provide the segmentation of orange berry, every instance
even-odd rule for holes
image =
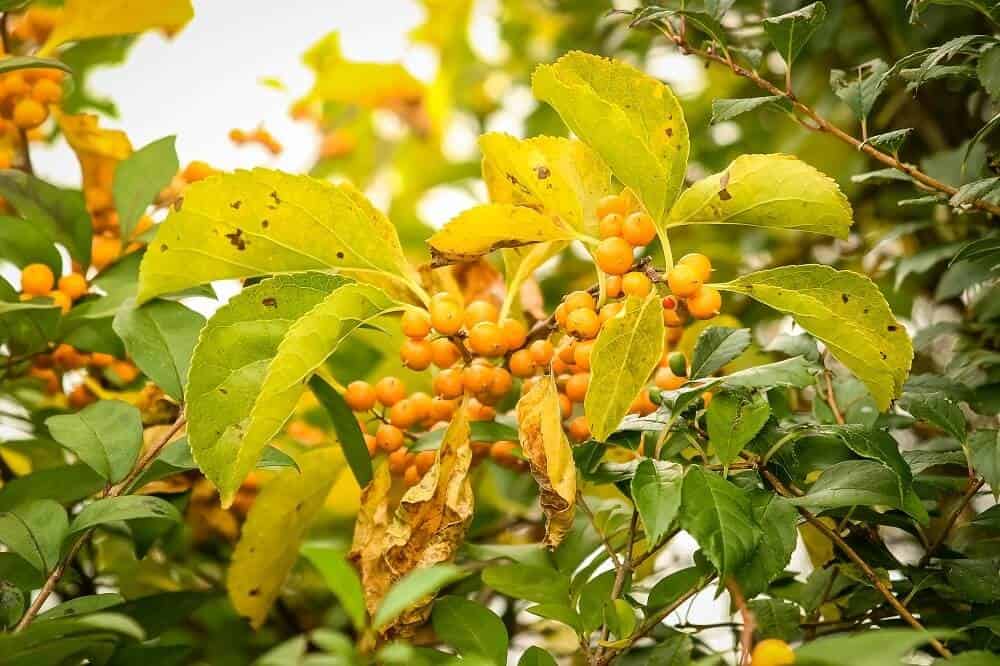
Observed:
[[[27,94],[30,89],[30,85],[25,79],[21,72],[10,72],[3,76],[3,89],[6,96],[11,97],[18,97]]]
[[[425,337],[430,333],[431,327],[431,322],[429,313],[423,310],[413,309],[408,309],[403,314],[401,320],[401,327],[404,334],[411,338],[421,339]]]
[[[573,404],[571,400],[563,393],[558,393],[561,416],[562,419],[566,419],[572,414]]]
[[[417,452],[414,463],[418,472],[421,476],[430,470],[436,460],[436,451],[428,450]]]
[[[183,179],[189,183],[197,182],[217,173],[218,171],[203,161],[196,160],[189,163],[182,172]]]
[[[391,424],[403,430],[408,429],[419,420],[417,410],[410,400],[404,398],[393,405],[388,412],[388,418]]]
[[[589,339],[595,337],[600,329],[600,321],[597,313],[592,310],[579,309],[570,313],[567,318],[567,331],[581,339]]]
[[[596,215],[598,219],[602,219],[610,214],[618,214],[624,216],[628,211],[628,200],[623,197],[616,195],[608,195],[600,199],[597,204],[596,211]]]
[[[685,265],[692,269],[697,277],[701,282],[705,282],[709,280],[713,269],[710,261],[708,257],[702,254],[696,253],[685,254],[678,262],[678,265]]]
[[[446,421],[450,420],[456,408],[456,405],[453,399],[447,399],[440,397],[436,397],[431,400],[430,411],[430,418],[435,421]]]
[[[34,296],[40,296],[48,294],[53,288],[55,280],[52,270],[47,265],[39,263],[36,263],[25,266],[21,273],[21,289],[22,293]]]
[[[575,347],[573,359],[576,366],[581,370],[586,371],[590,369],[590,362],[592,351],[594,344],[592,340],[578,342]]]
[[[621,296],[623,292],[623,284],[621,276],[607,276],[605,283],[605,290],[608,298],[617,298]]]
[[[467,343],[472,352],[478,355],[486,357],[494,357],[502,355],[504,351],[502,330],[495,322],[483,320],[473,324],[469,330]]]
[[[630,215],[626,218],[622,226],[622,237],[633,246],[644,246],[650,243],[656,236],[656,228],[651,217],[647,214],[643,212],[638,212]]]
[[[489,450],[490,457],[498,464],[505,465],[516,464],[518,458],[513,454],[518,445],[515,442],[507,440],[499,440],[492,443]]]
[[[405,400],[412,405],[417,417],[417,421],[423,421],[427,419],[431,416],[432,398],[427,393],[417,391],[413,393]]]
[[[53,351],[51,355],[52,362],[58,367],[69,370],[79,368],[85,366],[86,358],[70,345],[65,343],[60,343]]]
[[[567,364],[573,364],[574,360],[576,341],[570,338],[565,338],[559,348],[557,353],[558,355],[558,359]]]
[[[659,367],[654,376],[654,382],[657,387],[663,390],[674,390],[678,389],[686,383],[687,379],[684,377],[679,377],[672,372],[669,367]]]
[[[702,281],[691,267],[683,264],[677,264],[667,275],[668,286],[675,296],[682,298],[686,298],[693,295],[702,285]]]
[[[538,365],[546,365],[551,361],[554,353],[554,349],[552,343],[547,340],[537,340],[530,345],[529,350],[530,355],[533,362]]]
[[[441,372],[434,378],[433,387],[435,394],[443,398],[450,399],[458,398],[463,394],[464,386],[464,371],[459,369],[446,369]]]
[[[90,354],[89,361],[90,365],[99,368],[103,368],[110,367],[111,364],[114,363],[115,359],[112,355],[98,352],[94,352]]]
[[[590,374],[585,372],[573,374],[566,383],[565,393],[572,402],[580,403],[584,401],[589,384]]]
[[[491,396],[497,398],[501,398],[510,392],[513,383],[511,375],[507,370],[498,367],[493,369],[492,376],[489,386],[488,391]]]
[[[492,367],[485,365],[472,365],[463,369],[462,374],[462,380],[464,388],[469,392],[473,394],[480,394],[486,392],[490,385],[492,378]]]
[[[91,263],[98,271],[102,270],[110,264],[119,256],[121,248],[120,242],[118,239],[105,236],[94,236],[92,243]]]
[[[462,328],[462,310],[456,302],[450,299],[442,298],[432,302],[430,311],[431,321],[434,329],[443,335],[448,336],[456,334]]]
[[[601,239],[615,237],[622,237],[623,225],[624,220],[621,214],[615,213],[611,213],[600,219],[598,235]]]
[[[42,104],[56,104],[61,100],[62,94],[62,87],[60,84],[48,79],[41,79],[34,83],[31,90],[31,97],[36,101]]]
[[[560,357],[556,356],[556,357],[552,362],[552,369],[554,373],[558,375],[565,373],[569,371],[569,363],[563,361]]]
[[[400,379],[393,376],[388,376],[379,380],[375,385],[375,391],[378,402],[386,407],[390,407],[404,398],[406,394],[405,384]]]
[[[516,319],[508,318],[500,322],[500,326],[504,347],[509,351],[517,350],[524,346],[528,333],[528,329],[524,323]]]
[[[468,411],[470,419],[476,421],[488,421],[493,420],[496,416],[496,411],[491,407],[482,403],[477,399],[474,398],[469,400],[468,407]]]
[[[461,353],[456,345],[446,338],[438,338],[430,342],[431,348],[432,362],[437,367],[442,369],[449,368],[455,364],[461,357]]]
[[[429,367],[431,363],[433,354],[431,343],[424,339],[418,339],[408,338],[402,344],[400,350],[400,355],[405,366],[411,370],[422,371]]]
[[[43,104],[36,100],[31,98],[23,98],[14,105],[12,120],[19,129],[32,129],[42,124],[48,118],[48,110]]]
[[[53,395],[61,392],[61,383],[58,375],[53,370],[33,367],[29,372],[30,376],[40,380],[43,384],[43,390],[48,394]]]
[[[554,312],[554,317],[559,327],[564,328],[566,324],[566,320],[568,313],[565,303],[560,303],[556,308]]]
[[[641,415],[647,415],[657,411],[657,406],[651,400],[648,389],[644,389],[636,399],[634,405],[637,411]]]
[[[590,437],[590,433],[589,424],[585,416],[581,415],[571,420],[568,425],[569,437],[576,442],[582,442],[586,440]]]
[[[368,382],[357,380],[347,385],[344,395],[345,401],[351,410],[357,412],[368,411],[374,407],[377,399],[376,391]]]
[[[137,367],[130,362],[122,360],[118,360],[111,365],[110,370],[120,379],[123,384],[131,384],[139,375],[139,371]]]
[[[80,384],[73,389],[68,396],[68,404],[75,409],[81,409],[94,402],[96,398],[84,384]]]
[[[785,641],[778,639],[765,639],[756,644],[752,652],[752,666],[790,666],[795,663],[796,659],[795,653],[789,645]]]
[[[652,288],[652,284],[650,280],[644,273],[636,272],[630,272],[622,277],[622,287],[625,294],[631,296],[642,298],[646,297],[650,292]]]
[[[468,304],[465,311],[464,320],[465,327],[470,329],[478,323],[483,322],[489,322],[496,323],[499,316],[499,310],[493,303],[483,300],[475,300]]]
[[[405,470],[403,478],[405,484],[409,487],[413,487],[419,483],[422,476],[415,465],[410,465]]]
[[[595,310],[596,304],[594,297],[588,291],[574,291],[567,295],[563,301],[566,308],[567,316],[577,309]]]
[[[379,448],[389,453],[397,450],[403,446],[404,440],[403,432],[398,428],[389,424],[381,423],[376,430],[375,438]]]
[[[633,253],[632,246],[622,238],[612,237],[601,240],[596,249],[595,256],[598,267],[605,272],[612,275],[621,275],[627,272],[631,268],[633,261]]]
[[[387,462],[390,472],[396,476],[403,474],[410,463],[410,452],[404,447],[400,447],[390,453],[387,457]]]
[[[366,433],[364,435],[364,440],[369,453],[370,457],[373,457],[376,453],[378,445],[377,442],[376,437],[370,434]]]
[[[86,294],[88,290],[88,286],[85,277],[78,273],[71,273],[58,279],[58,290],[64,293],[74,301]]]
[[[64,315],[69,312],[72,306],[72,299],[66,294],[60,291],[57,290],[49,292],[48,297],[52,299],[54,305],[59,307]]]
[[[707,286],[702,286],[686,301],[687,309],[691,316],[697,319],[708,319],[713,317],[719,313],[722,302],[721,295],[718,290]]]
[[[528,349],[520,349],[511,354],[508,364],[511,373],[515,376],[521,378],[529,377],[533,375],[535,370],[535,364]]]

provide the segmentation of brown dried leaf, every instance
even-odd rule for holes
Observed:
[[[524,454],[528,459],[532,474],[540,486],[540,502],[547,519],[546,533],[544,543],[552,549],[560,543],[572,524],[575,511],[576,487],[576,470],[570,446],[562,428],[560,407],[555,382],[551,375],[545,375],[520,400],[517,405],[520,443]]]
[[[383,597],[393,584],[413,570],[453,560],[473,513],[473,493],[468,477],[472,456],[467,412],[464,405],[456,413],[445,434],[434,464],[418,484],[405,492],[391,517],[389,513],[391,482],[387,466],[383,464],[376,470],[374,479],[364,491],[350,556],[360,570],[367,608],[370,614],[374,614]],[[408,609],[392,624],[379,631],[384,636],[409,636],[428,618],[431,599],[426,599]]]

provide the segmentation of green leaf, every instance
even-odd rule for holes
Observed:
[[[691,566],[672,573],[657,582],[650,591],[646,605],[648,615],[675,603],[695,587],[703,584],[706,577],[706,571],[696,566]]]
[[[580,590],[578,605],[582,628],[584,634],[596,631],[605,621],[605,609],[612,600],[612,592],[616,575],[615,570],[609,570],[598,575],[586,582]]]
[[[582,625],[583,621],[578,612],[568,605],[568,601],[561,604],[539,604],[527,607],[524,611],[534,615],[562,623],[575,630],[578,634],[583,632]]]
[[[97,500],[85,506],[75,517],[70,526],[70,533],[77,533],[106,523],[139,519],[162,519],[179,522],[182,518],[174,505],[158,497],[146,495],[124,495]]]
[[[510,204],[483,204],[464,211],[450,221],[427,241],[432,255],[432,265],[438,266],[469,261],[502,248],[511,248],[543,242],[572,240],[575,236],[572,230],[564,225],[556,218],[545,215],[525,206],[518,206]]]
[[[784,267],[752,273],[727,283],[716,285],[719,289],[744,294],[793,317],[800,326],[826,344],[835,357],[863,381],[882,410],[887,409],[892,399],[899,396],[912,362],[913,347],[905,328],[896,320],[878,287],[868,277],[849,271],[838,271],[827,266],[804,265]]]
[[[983,87],[992,98],[996,99],[1000,98],[1000,45],[994,45],[982,54],[979,59],[977,65],[977,73],[980,81]]]
[[[755,491],[750,494],[751,511],[754,519],[761,528],[762,535],[757,547],[746,563],[739,567],[734,575],[735,579],[739,581],[745,596],[751,598],[765,591],[770,583],[783,573],[796,547],[798,535],[796,528],[798,513],[794,507],[782,498],[772,493],[764,491]]]
[[[734,160],[725,171],[704,178],[686,189],[671,209],[665,223],[666,227],[697,224],[733,224],[774,229],[797,230],[846,238],[852,223],[852,207],[833,179],[791,155],[772,154],[768,155],[743,155]]]
[[[532,87],[536,97],[552,106],[571,130],[598,153],[611,169],[617,179],[636,194],[649,214],[658,222],[663,219],[682,187],[690,147],[688,130],[680,104],[668,86],[627,63],[575,51],[567,54],[551,65],[541,65],[533,72]]]
[[[892,470],[882,464],[867,460],[847,460],[827,467],[805,495],[787,500],[794,505],[827,509],[858,505],[869,506],[882,506],[903,509],[898,477]]]
[[[599,228],[595,210],[600,199],[610,193],[611,173],[595,152],[581,141],[555,137],[537,137],[521,140],[505,134],[489,133],[480,136],[479,143],[483,158],[482,172],[491,200],[496,203],[528,207],[558,220],[573,230],[595,236]]]
[[[301,470],[285,469],[265,484],[255,500],[244,524],[226,576],[226,586],[229,598],[238,614],[248,618],[255,629],[262,625],[288,574],[299,558],[301,541],[323,507],[331,489],[343,470],[343,460],[336,448],[324,447],[310,450],[300,456]],[[343,594],[353,595],[348,582]]]
[[[132,619],[118,613],[94,613],[75,617],[67,617],[33,623],[21,632],[0,635],[0,652],[3,656],[5,665],[16,666],[30,666],[36,664],[52,664],[79,663],[81,654],[99,647],[96,654],[107,654],[108,648],[124,641],[140,641],[144,639],[142,628]]]
[[[191,453],[186,435],[165,446],[157,458],[138,479],[135,485],[136,488],[153,481],[185,471],[197,469],[197,465]],[[278,469],[290,467],[300,471],[296,460],[279,449],[270,445],[265,448],[257,464],[258,469]]]
[[[106,485],[106,481],[87,465],[80,463],[35,470],[30,474],[8,481],[0,491],[0,511],[6,510],[28,501],[42,499],[51,499],[61,504],[68,504],[78,501],[95,493]]]
[[[738,456],[743,447],[753,439],[770,417],[771,411],[766,396],[758,391],[754,393],[722,391],[713,398],[706,411],[706,420],[709,439],[715,450],[716,454],[726,469]]]
[[[119,215],[122,243],[126,244],[131,237],[141,217],[160,191],[169,184],[178,171],[179,165],[175,147],[175,136],[168,136],[149,144],[134,152],[115,167],[112,190],[115,207]]]
[[[47,350],[49,342],[54,339],[60,322],[61,310],[45,298],[46,302],[37,302],[37,298],[32,301],[23,302],[0,300],[0,336],[9,348],[9,353],[15,355],[26,355]],[[10,286],[0,278],[0,298],[11,294],[4,294]]]
[[[900,406],[915,418],[935,425],[960,442],[964,442],[966,437],[966,421],[963,413],[957,402],[943,392],[936,391],[930,392],[914,392],[906,391],[900,401]]]
[[[800,627],[802,616],[800,608],[795,604],[787,600],[771,598],[761,598],[750,601],[748,605],[755,619],[755,630],[760,639],[774,638],[790,642],[800,639],[802,634]]]
[[[641,518],[647,540],[651,544],[657,543],[668,531],[673,523],[680,507],[683,476],[683,469],[676,463],[655,460],[647,458],[640,462],[631,481],[631,495]]]
[[[499,666],[504,666],[507,662],[508,636],[507,630],[503,622],[498,616],[483,605],[458,596],[446,596],[436,601],[432,614],[432,622],[435,632],[439,638],[456,649],[461,656],[480,655],[486,657]]]
[[[763,20],[763,27],[769,38],[789,68],[790,68],[802,49],[826,18],[826,8],[824,2],[814,2],[806,7],[774,17],[768,17]]]
[[[362,585],[356,571],[347,560],[345,551],[318,543],[307,543],[301,549],[301,553],[318,570],[329,589],[337,598],[356,630],[361,631],[365,628],[367,621]]]
[[[364,488],[372,480],[372,467],[370,455],[357,419],[341,395],[321,378],[316,375],[309,380],[309,386],[318,401],[326,410],[330,416],[346,459],[359,487]]]
[[[65,510],[56,502],[50,499],[40,499],[24,503],[0,513],[0,543],[4,544],[9,551],[21,557],[34,568],[43,574],[48,574],[59,563],[61,543],[68,532],[69,525]]]
[[[61,61],[56,59],[31,56],[17,55],[9,55],[0,60],[0,74],[16,70],[31,69],[58,69],[71,74],[73,73],[70,67]],[[0,7],[0,11],[5,11],[5,8]],[[17,3],[20,4],[27,4],[27,2]]]
[[[530,646],[522,655],[518,662],[518,666],[557,666],[556,660],[546,651],[536,646]]]
[[[979,474],[983,476],[994,491],[1000,487],[1000,430],[983,429],[973,432],[969,439],[968,443],[972,465]]]
[[[713,125],[724,122],[730,121],[746,113],[762,108],[778,110],[785,112],[790,112],[792,108],[789,98],[782,95],[756,97],[737,99],[713,99],[712,104],[712,114],[710,122]]]
[[[681,527],[693,536],[707,557],[723,577],[734,571],[751,557],[761,537],[761,532],[752,517],[750,502],[746,493],[718,475],[698,466],[691,466],[684,478],[680,519]]]
[[[143,442],[142,418],[139,410],[131,404],[114,400],[101,400],[76,413],[50,417],[45,423],[54,439],[111,483],[117,483],[126,477],[134,465]]]
[[[749,329],[738,329],[715,326],[711,326],[703,330],[696,341],[691,361],[690,374],[690,379],[698,379],[710,376],[728,363],[739,357],[751,345],[751,334]]]
[[[488,567],[482,571],[483,583],[505,595],[541,604],[566,604],[569,598],[569,580],[566,575],[553,569],[519,564],[508,564]]]
[[[0,216],[0,256],[20,268],[32,263],[41,263],[46,265],[57,275],[61,273],[62,265],[62,260],[51,239],[43,229],[29,220],[6,216]]]
[[[963,599],[976,603],[989,604],[1000,600],[1000,562],[994,559],[963,559],[959,560],[944,560],[943,565],[946,578]]]
[[[193,454],[199,466],[215,484],[226,484],[227,503],[243,478],[237,479],[237,459],[250,414],[259,395],[269,366],[277,354],[280,344],[293,324],[320,303],[337,287],[345,284],[342,277],[316,274],[279,276],[245,289],[217,311],[203,329],[193,355],[187,388],[188,436]]]
[[[876,101],[883,91],[889,79],[891,72],[889,66],[879,58],[861,65],[851,72],[832,68],[830,75],[830,84],[837,96],[848,105],[859,120],[865,121],[869,115]],[[904,133],[900,138],[893,137],[892,141],[901,143],[908,130],[900,130],[889,134]],[[867,140],[871,143],[872,139]]]
[[[870,136],[865,141],[865,143],[890,154],[897,155],[899,150],[905,141],[913,131],[911,127]]]
[[[71,256],[83,265],[89,265],[90,259],[92,227],[89,214],[86,209],[82,194],[78,191],[61,189],[22,171],[8,169],[0,171],[0,193],[21,216],[39,227],[52,239],[66,246]]]
[[[390,588],[374,614],[372,625],[376,630],[388,625],[400,615],[404,610],[425,598],[432,596],[443,587],[466,576],[466,572],[454,565],[445,563],[416,569],[407,574]]]
[[[842,666],[847,663],[853,666],[883,666],[901,663],[902,659],[919,646],[926,643],[936,634],[940,636],[941,632],[921,632],[906,628],[881,628],[874,631],[855,632],[849,635],[838,635],[820,638],[804,644],[796,650],[797,664],[801,662],[802,666]]]
[[[124,597],[117,593],[103,593],[101,594],[88,595],[70,599],[38,615],[35,620],[41,621],[101,611],[120,604],[124,602]]]
[[[390,280],[416,294],[422,293],[403,254],[394,226],[361,193],[348,184],[335,185],[305,176],[295,176],[264,169],[213,176],[186,188],[182,210],[172,212],[160,226],[142,262],[137,301],[141,304],[157,296],[218,280],[317,270],[337,270],[364,279]]]
[[[691,636],[682,632],[674,632],[654,646],[649,653],[647,663],[651,666],[689,666],[691,662],[691,653],[693,649],[693,642]]]
[[[591,377],[584,404],[592,435],[599,441],[603,441],[617,429],[633,401],[647,383],[648,378],[656,367],[662,355],[664,340],[664,327],[659,296],[654,293],[643,300],[629,296],[621,313],[604,324],[597,338],[591,355]]]
[[[194,348],[205,320],[201,315],[175,301],[159,300],[151,301],[138,308],[130,299],[118,311],[113,320],[112,326],[114,331],[123,341],[126,349],[138,367],[168,395],[179,401],[184,401],[184,390]]]
[[[492,442],[504,440],[511,441],[518,441],[518,429],[493,421],[478,421],[470,423],[470,436],[472,441]],[[440,446],[445,430],[437,429],[420,435],[410,448],[411,451],[435,450]]]

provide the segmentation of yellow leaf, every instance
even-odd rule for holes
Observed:
[[[98,116],[89,114],[69,115],[60,113],[56,115],[56,119],[67,141],[79,160],[81,166],[83,186],[85,191],[93,189],[110,191],[116,166],[132,153],[132,146],[126,134],[119,130],[100,129]]]
[[[293,468],[285,469],[264,485],[253,505],[243,526],[227,576],[227,588],[230,599],[239,614],[248,618],[255,629],[262,624],[288,573],[299,557],[299,549],[305,533],[323,506],[333,484],[345,467],[343,455],[338,448],[328,447],[309,451],[298,459],[301,472]]]
[[[593,151],[580,141],[554,137],[537,137],[521,140],[505,134],[489,133],[480,137],[480,147],[483,154],[483,174],[492,202],[525,206],[559,219],[574,230],[592,236],[597,236],[596,206],[599,200],[611,192],[610,171]]]
[[[548,241],[571,240],[574,233],[556,219],[527,207],[508,204],[485,204],[468,209],[454,218],[428,240],[435,266],[469,261],[498,249],[516,247]]]
[[[356,62],[345,59],[340,48],[339,33],[333,32],[320,40],[303,56],[306,63],[315,73],[316,77],[311,96],[316,99],[371,108],[394,107],[419,101],[424,94],[424,86],[401,65],[397,63]]]
[[[518,314],[519,309],[531,311],[530,303],[522,303],[522,290],[525,283],[541,265],[558,254],[567,247],[567,242],[553,242],[538,243],[529,247],[512,248],[502,250],[506,286],[507,290],[501,311],[500,317],[505,318],[512,313]],[[544,318],[544,313],[541,309],[541,298],[537,304],[536,318]]]
[[[65,0],[62,17],[37,55],[44,56],[50,55],[58,45],[67,42],[106,36],[135,34],[159,28],[171,35],[183,28],[194,14],[190,0],[157,0],[153,2],[138,2],[134,0]]]
[[[443,438],[434,463],[418,484],[404,493],[391,517],[389,511],[391,481],[386,464],[376,470],[374,479],[364,491],[350,556],[360,569],[367,610],[373,615],[390,587],[410,571],[453,560],[473,514],[473,494],[468,475],[471,464],[470,430],[466,407],[464,403],[456,412]],[[425,599],[404,611],[394,622],[380,629],[382,636],[407,636],[427,620],[431,599]]]
[[[814,568],[818,569],[834,558],[834,545],[822,532],[810,523],[802,523],[798,528],[807,552]],[[822,517],[817,519],[824,523],[828,528],[836,528],[836,521],[828,517]]]
[[[519,427],[519,437],[522,450],[528,459],[532,474],[540,486],[540,501],[547,520],[545,543],[549,548],[556,548],[572,525],[575,510],[576,490],[576,470],[570,446],[562,428],[560,406],[554,379],[549,375],[544,375],[519,401],[516,408]]]

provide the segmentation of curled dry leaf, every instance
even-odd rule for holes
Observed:
[[[419,483],[403,494],[395,511],[391,511],[392,481],[387,465],[379,465],[372,482],[364,489],[350,556],[360,571],[367,610],[372,616],[390,587],[411,571],[452,560],[463,540],[473,512],[473,493],[468,476],[472,455],[467,411],[464,404],[456,413],[445,434],[433,465]],[[428,618],[431,599],[422,599],[406,610],[392,623],[380,629],[382,637],[410,636]]]
[[[519,425],[519,438],[523,453],[528,459],[531,471],[540,487],[540,501],[547,520],[545,543],[550,548],[556,547],[572,525],[575,509],[576,487],[576,470],[570,446],[562,428],[559,401],[554,380],[549,374],[539,380],[532,389],[521,398],[517,405],[517,418]]]

